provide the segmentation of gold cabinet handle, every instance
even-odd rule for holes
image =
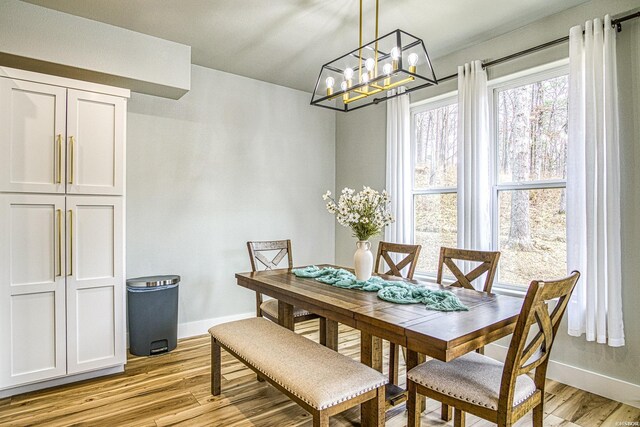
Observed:
[[[69,184],[73,184],[74,182],[74,154],[75,148],[74,137],[70,135],[69,139],[70,149],[70,153],[69,155],[70,159],[70,163],[69,172],[70,170],[69,179]]]
[[[70,268],[68,273],[67,276],[72,276],[73,274],[73,211],[69,210],[70,223],[69,234],[69,243],[70,251],[69,249]]]
[[[57,176],[56,183],[61,185],[62,179],[62,135],[58,133],[57,138],[58,159],[57,172]]]
[[[57,218],[57,228],[58,226],[57,234],[58,241],[57,243],[58,255],[57,272],[56,277],[62,276],[62,259],[61,255],[62,251],[62,212],[61,208],[56,210]]]

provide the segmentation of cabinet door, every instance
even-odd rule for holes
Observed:
[[[65,193],[65,150],[64,146],[65,134],[66,89],[58,87],[0,77],[0,162],[0,191],[12,192]]]
[[[125,169],[124,164],[126,106],[125,99],[117,97],[68,89],[67,131],[67,194],[122,195],[124,190]]]
[[[0,343],[0,389],[8,387],[66,375],[65,278],[64,225],[65,197],[44,195],[15,195],[1,194],[0,199]]]
[[[125,363],[126,356],[124,310],[125,295],[124,264],[124,230],[123,203],[120,197],[111,197],[67,196],[68,251],[67,274],[67,311],[68,333],[67,338],[68,370],[70,374],[112,366]]]

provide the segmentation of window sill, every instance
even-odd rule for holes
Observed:
[[[520,289],[513,287],[509,287],[499,284],[495,284],[492,288],[492,293],[522,298],[524,298],[526,294],[526,289]],[[436,276],[428,274],[420,273],[414,273],[414,279],[418,280],[432,283],[436,283]],[[443,278],[443,282],[445,285],[449,285],[455,281],[450,278]]]

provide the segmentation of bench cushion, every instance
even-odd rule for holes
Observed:
[[[208,332],[224,347],[228,348],[268,378],[315,409],[322,410],[377,388],[387,383],[385,376],[369,367],[263,318],[252,318],[213,326]]]
[[[265,301],[261,304],[260,309],[269,316],[275,319],[278,319],[278,299],[270,299]],[[307,316],[313,314],[306,310],[300,308],[294,307],[293,315],[295,320],[296,317],[302,317]]]
[[[472,352],[446,363],[433,359],[410,370],[407,374],[408,379],[425,387],[443,394],[452,396],[458,399],[497,411],[502,376],[504,365],[498,361],[477,353]],[[513,405],[517,406],[533,394],[537,390],[534,382],[528,375],[520,375],[517,379],[516,384]]]

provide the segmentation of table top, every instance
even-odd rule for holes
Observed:
[[[236,278],[239,285],[278,299],[284,302],[369,333],[439,360],[448,361],[474,350],[511,333],[514,327],[523,302],[521,298],[480,292],[462,288],[442,286],[435,283],[421,280],[410,280],[379,274],[383,279],[391,281],[403,281],[436,290],[445,288],[456,294],[462,303],[469,307],[469,311],[443,312],[426,309],[423,304],[396,304],[378,299],[376,292],[339,288],[308,278],[297,277],[288,269],[238,273]]]

